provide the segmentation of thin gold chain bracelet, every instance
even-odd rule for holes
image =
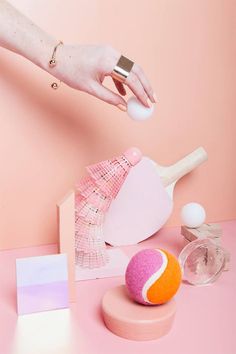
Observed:
[[[63,45],[63,42],[60,40],[56,45],[53,50],[52,56],[48,63],[48,64],[50,68],[54,68],[57,64],[56,55],[57,50],[60,45]],[[59,84],[55,82],[52,83],[51,86],[53,89],[57,89],[60,85],[61,81],[59,81]]]

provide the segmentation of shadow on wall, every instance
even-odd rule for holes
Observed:
[[[28,119],[33,120],[40,118],[40,122],[44,120],[47,125],[47,129],[51,129],[55,133],[64,135],[65,140],[75,143],[83,154],[82,160],[89,160],[91,155],[93,155],[93,150],[96,150],[96,140],[99,144],[99,139],[98,130],[93,121],[94,112],[90,103],[91,98],[87,94],[74,90],[62,83],[61,87],[55,91],[50,87],[51,83],[55,80],[51,75],[48,80],[44,71],[42,77],[39,82],[35,73],[35,68],[31,77],[28,70],[24,72],[19,65],[15,65],[14,61],[9,63],[5,58],[0,57],[1,79],[12,92],[13,99],[16,98],[16,105],[18,100],[25,103],[29,112],[33,110],[34,114],[30,114]]]

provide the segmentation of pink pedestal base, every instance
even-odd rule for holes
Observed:
[[[136,303],[130,299],[126,288],[123,284],[122,286],[118,286],[107,291],[102,300],[102,312],[104,321],[108,329],[118,336],[131,340],[144,341],[157,339],[167,334],[171,329],[175,315],[176,309],[176,304],[173,299],[164,305],[154,306],[147,306]]]

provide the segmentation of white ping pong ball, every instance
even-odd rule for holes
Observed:
[[[183,207],[181,211],[181,215],[182,223],[186,226],[190,228],[196,228],[201,226],[204,222],[206,217],[206,213],[204,208],[203,207],[203,206],[198,203],[191,202],[183,206]]]
[[[142,121],[147,119],[150,118],[154,110],[154,106],[153,104],[151,108],[149,108],[140,103],[140,102],[136,97],[132,97],[128,100],[127,105],[127,112],[130,117],[131,118],[137,121]]]

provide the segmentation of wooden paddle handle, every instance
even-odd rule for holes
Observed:
[[[176,181],[182,177],[186,174],[190,172],[195,168],[207,160],[208,157],[206,152],[203,147],[199,147],[191,153],[186,156],[185,157],[174,164],[170,166],[163,168],[161,175],[162,182],[165,187]]]

